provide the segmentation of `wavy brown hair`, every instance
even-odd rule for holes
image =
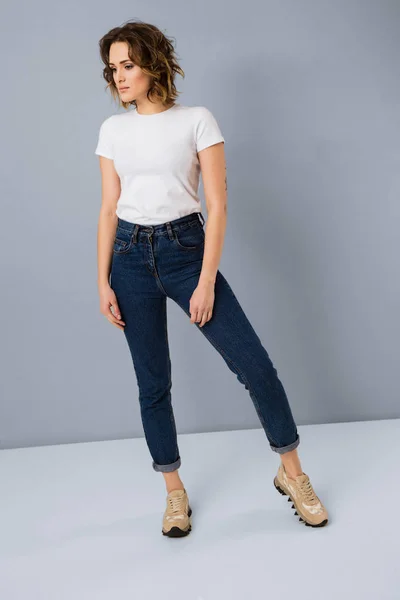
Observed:
[[[174,83],[176,72],[184,78],[185,74],[177,62],[173,44],[170,39],[154,25],[136,20],[126,21],[122,26],[113,28],[100,39],[99,43],[101,60],[104,64],[103,76],[113,98],[119,100],[120,105],[127,109],[132,105],[136,106],[136,101],[124,102],[121,99],[114,81],[113,73],[109,65],[109,53],[111,44],[115,42],[126,42],[128,46],[128,54],[130,59],[152,78],[152,82],[147,93],[149,101],[161,101],[165,106],[174,103],[179,94]]]

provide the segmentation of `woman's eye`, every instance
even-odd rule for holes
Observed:
[[[125,68],[133,68],[133,65],[125,65]],[[111,68],[112,73],[113,72],[117,70],[115,68]]]

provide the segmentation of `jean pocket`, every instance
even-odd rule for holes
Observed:
[[[114,239],[113,250],[114,253],[119,254],[127,252],[130,248],[131,244],[131,236],[130,232],[118,229],[117,228],[116,234]]]
[[[205,239],[205,235],[204,230],[200,223],[196,223],[194,226],[186,227],[181,227],[174,232],[174,240],[178,248],[184,250],[192,251],[201,249],[204,245]]]

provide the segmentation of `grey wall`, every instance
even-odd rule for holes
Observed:
[[[101,120],[118,110],[105,92],[97,43],[107,30],[133,17],[152,22],[178,41],[176,47],[186,78],[177,80],[181,104],[207,106],[215,115],[226,139],[228,183],[228,229],[220,267],[266,347],[286,389],[298,425],[399,417],[399,306],[400,83],[398,78],[400,7],[395,0],[275,0],[241,3],[164,1],[55,3],[41,1],[22,6],[8,4],[1,37],[3,62],[2,126],[1,283],[1,363],[0,446],[4,448],[143,436],[134,370],[124,336],[100,314],[97,292],[96,238],[101,192],[99,164],[94,152]],[[169,300],[168,323],[173,376],[173,404],[179,433],[261,427],[250,397],[216,351],[176,304]]]

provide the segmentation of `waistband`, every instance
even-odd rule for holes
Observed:
[[[128,231],[135,231],[135,235],[140,231],[155,234],[164,232],[170,228],[168,227],[175,227],[188,222],[198,219],[203,226],[205,221],[201,211],[197,211],[177,219],[163,223],[154,225],[147,225],[139,224],[127,221],[122,219],[118,216],[118,227],[119,227]]]

